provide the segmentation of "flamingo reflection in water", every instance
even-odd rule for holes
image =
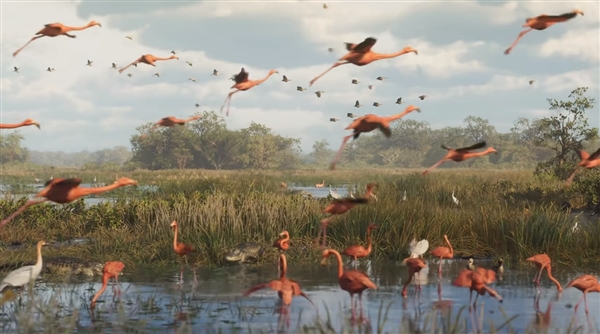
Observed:
[[[276,280],[273,280],[268,283],[260,284],[254,286],[247,290],[243,295],[244,297],[248,296],[252,293],[264,288],[269,288],[278,292],[278,295],[281,302],[281,306],[278,311],[281,317],[286,318],[286,324],[289,328],[289,307],[294,296],[301,296],[307,299],[314,307],[314,304],[310,298],[302,291],[299,285],[296,281],[288,279],[286,276],[287,272],[287,262],[285,254],[281,253],[280,256],[280,260],[278,266],[280,266],[280,278]]]

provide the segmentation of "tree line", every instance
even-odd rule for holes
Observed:
[[[386,138],[380,133],[361,136],[358,140],[350,142],[343,153],[340,163],[347,167],[417,168],[431,165],[445,154],[441,144],[453,147],[469,146],[475,142],[483,140],[498,150],[498,154],[466,161],[459,164],[445,164],[442,168],[464,167],[477,168],[537,168],[537,172],[570,168],[577,159],[576,150],[583,148],[596,149],[598,145],[598,128],[589,126],[586,112],[594,107],[594,99],[586,96],[587,87],[580,87],[571,92],[566,101],[547,99],[552,116],[536,119],[518,118],[508,132],[501,133],[484,118],[473,116],[466,117],[461,126],[432,129],[428,122],[403,119],[392,123],[392,138]],[[326,140],[317,140],[308,154],[303,153],[299,147],[300,139],[287,137],[275,133],[268,127],[252,122],[248,128],[233,130],[227,128],[224,118],[214,112],[196,113],[203,118],[185,125],[167,128],[152,129],[153,123],[142,124],[130,139],[131,150],[121,147],[93,152],[84,151],[86,158],[84,168],[96,168],[107,164],[115,168],[121,164],[126,169],[142,168],[151,170],[195,168],[202,169],[274,169],[319,168],[327,165],[335,153]],[[22,135],[17,131],[0,137],[0,163],[74,164],[74,155],[30,151],[21,146]]]

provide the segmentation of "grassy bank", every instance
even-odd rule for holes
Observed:
[[[416,171],[302,171],[281,173],[213,172],[188,171],[180,174],[161,172],[134,172],[125,176],[137,179],[142,184],[157,184],[159,191],[147,193],[126,189],[129,198],[86,208],[81,200],[64,206],[44,205],[34,206],[0,231],[0,264],[24,259],[33,260],[32,248],[22,251],[8,251],[5,246],[15,242],[25,242],[33,246],[39,239],[60,240],[82,237],[92,239],[88,245],[44,249],[46,255],[73,255],[98,260],[122,260],[128,267],[145,266],[170,266],[178,261],[172,250],[173,231],[168,227],[172,220],[178,220],[180,228],[180,241],[197,246],[198,252],[192,260],[199,265],[222,265],[224,253],[240,242],[255,241],[269,248],[281,230],[288,230],[292,237],[292,246],[288,252],[291,262],[319,262],[319,252],[314,245],[322,210],[328,202],[291,195],[279,187],[279,182],[284,181],[289,185],[313,185],[322,181],[335,185],[375,182],[378,201],[356,208],[333,222],[328,230],[328,244],[337,249],[363,241],[368,223],[373,222],[381,227],[373,232],[375,244],[372,258],[399,259],[405,257],[408,244],[412,238],[427,238],[432,248],[443,244],[442,236],[447,233],[458,256],[502,256],[518,262],[535,253],[546,252],[556,261],[576,266],[591,264],[600,257],[600,229],[596,218],[580,216],[581,221],[589,219],[576,234],[572,232],[573,216],[560,210],[561,203],[568,201],[576,208],[589,201],[576,185],[566,193],[560,181],[533,178],[530,171],[506,171],[456,170],[435,172],[424,178]],[[0,202],[0,216],[6,217],[24,203],[24,199],[7,199]],[[276,251],[271,249],[262,261],[274,261]],[[458,207],[451,201],[452,190],[462,203]],[[401,202],[405,189],[409,200]]]

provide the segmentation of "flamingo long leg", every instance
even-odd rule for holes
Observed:
[[[330,167],[331,170],[335,169],[335,166],[338,161],[340,158],[344,148],[346,145],[349,139],[355,135],[355,133],[352,134],[347,136],[346,135],[343,139],[343,141],[338,151],[335,156],[333,161],[331,162]]]
[[[230,103],[233,95],[241,90],[239,90],[239,89],[232,92],[230,92],[224,102],[224,104],[221,108],[220,112],[222,113],[223,109],[223,108],[226,104],[227,107],[226,114],[226,116],[229,116]]]
[[[578,171],[578,169],[575,169],[572,173],[568,178],[566,181],[565,185],[566,187],[570,187],[573,181],[575,176]]]
[[[27,202],[20,208],[4,220],[0,221],[0,228],[1,228],[20,214],[24,211],[29,207],[38,204],[48,201],[47,199],[44,199],[40,200],[32,200]]]
[[[35,36],[30,39],[27,43],[13,53],[13,57],[15,57],[27,46],[32,42],[35,40],[47,36],[45,35],[38,35],[40,36]]]
[[[321,74],[310,81],[309,86],[309,87],[313,85],[316,81],[330,71],[335,68],[342,65],[349,64],[349,62],[345,61],[339,61],[335,63],[331,66],[331,67]]]
[[[510,47],[506,49],[505,54],[506,55],[510,54],[511,51],[517,44],[524,35],[533,30],[534,29],[530,28],[521,32],[513,43]]]
[[[576,313],[579,306],[582,300],[584,300],[585,296],[585,292],[580,298],[576,304],[574,308],[574,312]]]
[[[442,159],[436,163],[422,173],[423,176],[427,175],[430,171],[434,169],[446,161],[447,161],[446,159]]]
[[[137,60],[124,67],[118,70],[119,73],[121,73],[131,66],[134,65],[136,65],[138,61]]]

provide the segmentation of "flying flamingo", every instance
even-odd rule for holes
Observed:
[[[11,124],[1,124],[0,122],[0,129],[10,129],[22,127],[26,126],[35,125],[39,129],[41,128],[39,123],[34,121],[34,120],[29,118],[19,123]]]
[[[586,169],[592,169],[596,167],[600,166],[600,148],[591,155],[585,151],[581,150],[577,150],[577,152],[581,161],[579,162],[577,167],[582,167]],[[566,182],[565,186],[569,188],[572,183],[576,173],[580,169],[576,168],[569,177]]]
[[[347,247],[342,253],[343,254],[349,256],[353,258],[355,264],[357,264],[357,259],[360,258],[369,256],[372,250],[372,246],[371,231],[379,227],[375,224],[371,223],[367,228],[367,246],[366,250],[363,245],[352,245]]]
[[[343,56],[327,70],[310,81],[310,87],[321,77],[331,70],[339,66],[347,64],[353,64],[357,66],[362,66],[367,65],[375,61],[385,59],[393,58],[412,52],[418,55],[418,51],[408,46],[398,52],[390,54],[380,54],[371,51],[371,48],[375,45],[377,40],[375,38],[369,37],[359,44],[349,43],[345,43],[348,53]]]
[[[35,40],[41,38],[45,36],[50,37],[55,37],[60,35],[64,35],[71,38],[76,38],[76,36],[68,33],[71,31],[75,31],[84,30],[91,27],[96,26],[102,27],[102,25],[95,21],[90,21],[87,25],[79,27],[74,27],[66,26],[60,23],[56,23],[46,24],[44,28],[39,31],[35,34],[36,36],[32,37],[26,44],[13,53],[13,58],[28,45]]]
[[[191,117],[187,119],[181,119],[171,116],[165,117],[158,121],[153,127],[153,129],[154,129],[160,126],[167,127],[172,127],[176,125],[184,125],[185,123],[193,121],[202,118],[202,116],[197,115]]]
[[[421,258],[408,258],[404,261],[409,268],[409,272],[407,280],[404,284],[403,289],[401,294],[403,298],[407,298],[407,288],[410,283],[415,275],[420,272],[424,268],[426,268],[426,262]],[[415,296],[421,289],[420,284],[416,281]]]
[[[453,249],[451,244],[448,239],[447,235],[444,235],[444,238],[449,247],[445,247],[441,246],[434,249],[429,253],[433,256],[439,258],[439,264],[438,273],[441,279],[442,269],[442,260],[445,259],[452,259],[454,256]]]
[[[258,80],[249,80],[249,74],[243,67],[240,72],[236,75],[234,77],[235,84],[229,88],[237,90],[230,92],[224,102],[224,104],[221,108],[221,112],[223,111],[223,107],[227,104],[227,110],[226,115],[229,116],[229,107],[232,96],[236,93],[240,91],[246,91],[254,87],[259,85],[267,80],[270,76],[279,72],[275,70],[270,70],[267,75],[267,76],[262,79]]]
[[[354,294],[358,294],[360,313],[360,318],[363,319],[362,293],[367,289],[377,289],[377,287],[369,278],[365,273],[357,270],[350,270],[344,272],[342,259],[340,253],[332,249],[325,249],[322,254],[323,260],[321,261],[321,265],[325,265],[328,257],[332,255],[336,256],[338,263],[338,278],[341,289],[348,292],[351,298],[352,320],[355,320],[355,306],[353,300]]]
[[[343,141],[335,157],[330,166],[330,169],[334,170],[336,164],[339,159],[344,148],[349,139],[352,138],[355,140],[359,137],[361,133],[367,133],[377,129],[379,129],[388,139],[391,135],[390,122],[397,120],[414,111],[420,112],[420,108],[410,105],[401,113],[391,116],[383,117],[372,114],[367,114],[356,119],[349,125],[344,130],[353,130],[353,133],[343,138]]]
[[[445,162],[451,160],[457,162],[463,161],[467,159],[483,156],[492,153],[497,154],[497,151],[492,147],[487,148],[485,151],[477,152],[469,152],[476,149],[482,148],[486,146],[486,141],[481,141],[471,146],[456,149],[450,148],[444,145],[440,146],[449,152],[440,160],[422,173],[423,176],[427,175],[430,171]]]
[[[179,59],[176,55],[172,55],[168,57],[157,57],[151,54],[145,54],[147,55],[143,55],[128,65],[120,69],[119,68],[119,73],[121,73],[131,66],[133,66],[131,65],[137,66],[138,63],[142,63],[150,65],[156,67],[155,62],[158,61],[162,61],[174,59]]]
[[[173,248],[176,254],[181,258],[185,257],[187,263],[189,253],[190,254],[196,250],[193,246],[182,243],[177,243],[178,237],[178,225],[176,221],[173,221],[170,225],[174,230]],[[180,278],[179,282],[181,286],[183,283],[183,264],[181,264],[180,274]],[[194,282],[197,282],[196,272],[194,266],[192,265],[194,273]]]
[[[111,278],[114,278],[116,283],[113,287],[114,292],[116,288],[118,294],[120,294],[120,290],[119,286],[118,277],[121,273],[125,266],[122,262],[118,261],[112,261],[110,262],[106,262],[103,268],[102,285],[101,289],[95,294],[91,302],[91,309],[94,310],[95,306],[97,300],[100,296],[106,290],[108,282]]]
[[[347,197],[339,199],[333,199],[327,207],[322,211],[325,213],[330,213],[330,216],[320,221],[320,226],[319,237],[322,233],[323,237],[322,242],[322,247],[325,247],[326,239],[326,230],[327,226],[335,215],[339,215],[343,214],[347,212],[354,207],[359,204],[367,204],[372,196],[374,196],[372,192],[374,188],[374,184],[371,183],[367,185],[365,195],[362,197]]]
[[[244,292],[243,296],[245,297],[256,291],[260,290],[264,288],[269,288],[277,292],[283,306],[287,306],[291,304],[293,296],[301,296],[308,300],[312,304],[314,305],[310,298],[302,291],[299,285],[296,281],[288,279],[286,276],[287,272],[287,262],[285,254],[281,253],[280,256],[280,261],[279,266],[281,266],[280,279],[273,280],[268,283],[260,284],[252,287]]]
[[[456,279],[453,281],[453,285],[459,287],[465,287],[470,289],[470,294],[469,305],[471,305],[472,297],[472,292],[475,291],[476,293],[476,297],[474,303],[475,306],[479,295],[485,295],[486,292],[491,296],[497,299],[502,303],[502,297],[494,290],[486,286],[486,278],[478,271],[472,271],[467,269],[463,269],[458,275]]]
[[[82,181],[80,178],[68,178],[70,179],[59,178],[51,179],[44,184],[44,188],[33,197],[38,198],[42,197],[45,199],[39,200],[32,200],[28,201],[20,208],[7,218],[0,222],[0,228],[9,222],[25,210],[30,206],[42,203],[48,201],[54,202],[59,204],[63,204],[71,202],[79,198],[92,194],[96,194],[105,192],[129,185],[137,186],[138,183],[134,180],[128,178],[122,177],[112,184],[101,187],[91,188],[85,188],[79,187]]]
[[[577,303],[574,308],[575,313],[576,313],[579,305],[583,299],[585,302],[585,313],[587,314],[589,313],[586,296],[588,292],[600,292],[600,283],[596,277],[588,274],[576,278],[569,283],[566,288],[574,287],[584,293],[583,295]]]
[[[544,30],[557,23],[564,22],[571,19],[576,17],[579,14],[583,16],[585,14],[581,11],[576,9],[571,12],[560,15],[549,15],[543,14],[533,18],[527,18],[526,23],[521,26],[529,28],[520,33],[517,38],[509,48],[504,51],[505,55],[508,55],[515,46],[524,35],[533,30]]]
[[[539,273],[535,275],[534,282],[538,288],[538,292],[539,294],[539,289],[541,276],[544,269],[547,269],[547,273],[549,278],[557,287],[558,292],[561,293],[563,290],[559,282],[552,276],[551,271],[551,260],[548,255],[544,254],[537,254],[533,256],[526,259],[526,261],[533,262],[539,270]]]

